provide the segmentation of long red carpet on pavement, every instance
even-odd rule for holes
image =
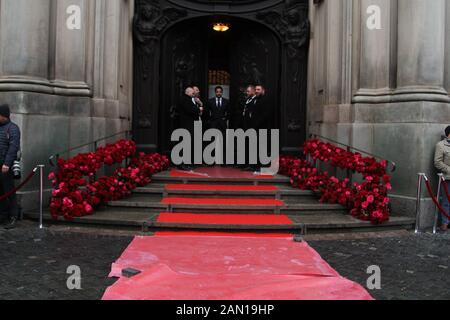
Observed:
[[[342,277],[334,270],[306,243],[293,242],[292,237],[278,238],[262,237],[208,236],[177,236],[160,234],[154,237],[136,237],[125,252],[113,266],[111,276],[120,278],[117,283],[106,290],[103,300],[278,300],[372,300],[371,296],[360,286]],[[132,278],[121,277],[121,269],[133,268],[143,272]]]
[[[254,178],[254,174],[228,168],[200,168],[193,172],[171,171],[171,177],[203,177],[214,179],[216,183],[194,184],[165,185],[165,191],[220,191],[226,193],[230,191],[242,192],[244,197],[232,198],[228,196],[224,198],[210,197],[165,197],[161,202],[167,205],[189,205],[193,207],[192,213],[161,213],[157,219],[158,223],[177,226],[184,225],[192,226],[188,231],[159,231],[152,237],[136,237],[112,268],[111,277],[119,277],[118,281],[105,292],[103,300],[371,300],[371,296],[360,286],[342,277],[334,270],[306,243],[296,243],[287,228],[285,233],[281,227],[294,225],[287,215],[271,214],[195,213],[196,207],[212,206],[220,208],[233,205],[244,210],[259,207],[283,207],[285,202],[276,199],[275,193],[279,190],[276,186],[254,186],[251,179],[246,186],[238,185],[231,186],[219,183],[221,178]],[[263,230],[278,226],[282,233],[239,232],[256,225],[264,226]],[[193,231],[202,225],[213,225],[228,226],[225,232]],[[142,272],[138,275],[131,278],[122,277],[122,269],[132,268]],[[244,195],[250,191],[254,193],[273,192],[272,198]]]

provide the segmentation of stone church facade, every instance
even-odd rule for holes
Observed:
[[[231,92],[237,92],[245,81],[258,80],[266,83],[272,91],[272,99],[278,110],[274,116],[281,131],[283,152],[293,152],[313,132],[397,162],[397,170],[393,175],[393,207],[396,214],[414,214],[417,173],[422,171],[434,176],[433,149],[450,119],[450,40],[446,36],[450,26],[450,4],[444,0],[248,0],[237,1],[174,0],[0,0],[0,102],[12,105],[13,119],[23,130],[24,171],[28,172],[38,163],[47,163],[51,154],[122,131],[131,130],[140,147],[149,151],[168,151],[167,137],[171,127],[171,110],[176,96],[185,84],[198,82],[204,92],[208,89],[208,67],[201,62],[209,60],[202,55],[212,48],[201,47],[211,39],[202,30],[215,20],[226,19],[235,30],[228,42],[235,48],[241,48],[243,54],[230,54],[231,87]],[[23,204],[26,208],[35,205],[37,182],[23,191]],[[256,40],[252,46],[246,47],[246,29]]]

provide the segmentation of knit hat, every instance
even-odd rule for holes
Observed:
[[[448,126],[445,130],[445,134],[446,138],[448,138],[450,134],[450,126]]]
[[[5,105],[7,104],[3,105],[0,105],[0,115],[5,117],[9,119],[11,114],[9,105]]]

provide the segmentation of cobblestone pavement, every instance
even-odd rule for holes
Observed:
[[[114,283],[114,279],[107,279],[112,264],[126,248],[132,239],[133,232],[61,226],[52,227],[43,232],[36,230],[35,225],[23,223],[20,228],[9,232],[0,229],[0,300],[21,299],[67,299],[71,300],[88,299],[95,300],[101,298],[106,288]],[[325,260],[343,276],[366,287],[368,277],[367,268],[372,265],[381,267],[381,290],[369,291],[375,299],[450,299],[450,234],[433,236],[429,235],[416,236],[406,232],[386,232],[388,233],[310,236],[306,238],[309,244],[320,253]],[[80,266],[82,274],[82,290],[68,290],[66,283],[69,276],[66,272],[70,265]]]
[[[381,270],[381,290],[368,290],[374,298],[380,300],[434,300],[441,299],[450,300],[450,234],[443,234],[437,235],[425,234],[417,236],[410,234],[410,235],[397,238],[380,238],[349,240],[327,241],[309,241],[308,243],[334,268],[343,276],[362,285],[367,288],[367,280],[370,276],[367,272],[368,267],[374,265],[379,266]]]
[[[49,230],[42,232],[30,227],[22,227],[13,231],[6,232],[0,229],[0,300],[94,300],[101,299],[106,288],[113,284],[115,280],[107,278],[111,269],[111,263],[115,261],[126,248],[131,241],[130,237],[99,235],[91,233],[72,233]],[[68,266],[80,266],[81,274],[81,290],[69,290],[66,283],[70,275],[66,273]]]

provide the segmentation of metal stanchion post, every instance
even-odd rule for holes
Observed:
[[[426,175],[423,173],[419,173],[418,176],[418,186],[417,193],[416,212],[416,222],[415,233],[418,234],[420,230],[420,220],[421,210],[422,190],[422,185],[423,179],[426,179]]]
[[[40,210],[39,223],[39,229],[43,230],[43,206],[44,182],[44,170],[45,166],[43,165],[38,165],[37,167],[39,168],[40,176],[40,180],[39,199]]]
[[[443,179],[444,175],[441,173],[439,174],[438,175],[438,180],[439,178],[437,193],[437,199],[439,203],[440,201],[440,196]],[[437,228],[439,217],[439,210],[436,206],[435,214],[435,218],[433,226],[433,234],[437,234]]]

